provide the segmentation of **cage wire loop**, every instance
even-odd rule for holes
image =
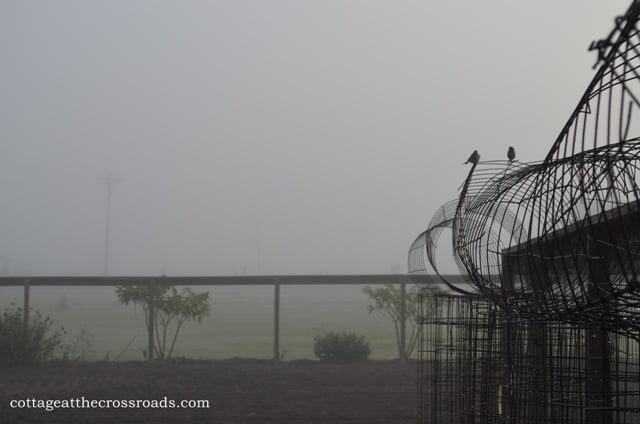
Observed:
[[[640,180],[640,123],[637,118],[640,106],[640,0],[634,0],[624,15],[617,18],[608,37],[592,43],[589,49],[597,53],[596,73],[543,160],[532,164],[515,161],[473,161],[458,198],[442,206],[410,248],[409,273],[434,272],[434,289],[422,294],[419,370],[419,423],[555,423],[628,424],[640,422]],[[439,272],[436,254],[443,229],[451,229],[453,258],[464,278],[455,281]]]

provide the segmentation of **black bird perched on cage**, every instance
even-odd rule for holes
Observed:
[[[510,146],[507,153],[508,161],[511,162],[515,159],[516,155],[515,150],[512,146]]]
[[[477,150],[474,150],[473,152],[466,162],[462,163],[464,164],[473,163],[471,164],[477,165],[480,159],[480,156]]]

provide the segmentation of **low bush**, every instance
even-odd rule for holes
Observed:
[[[81,329],[76,332],[67,334],[67,336],[61,345],[59,350],[60,350],[59,356],[62,361],[87,361],[92,352],[93,340],[93,335],[88,329]]]
[[[322,361],[332,362],[353,361],[362,361],[367,360],[371,350],[369,343],[363,336],[359,336],[353,333],[341,332],[343,333],[329,332],[327,334],[314,336],[314,354]]]
[[[34,363],[53,358],[57,350],[61,347],[65,333],[64,328],[54,329],[54,322],[49,316],[44,317],[37,311],[33,313],[29,324],[29,328],[25,331],[23,320],[23,310],[12,303],[10,307],[5,309],[0,316],[0,365],[11,365],[25,363]]]

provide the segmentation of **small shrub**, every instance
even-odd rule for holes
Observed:
[[[369,342],[365,340],[364,336],[359,336],[353,333],[341,332],[343,333],[329,332],[327,334],[314,336],[314,354],[322,361],[332,362],[351,361],[362,361],[367,360],[371,350]]]
[[[28,331],[25,332],[23,321],[23,310],[12,303],[10,308],[6,308],[0,316],[0,364],[8,365],[39,362],[45,360],[52,359],[56,352],[62,345],[65,329],[53,329],[54,322],[49,316],[44,317],[37,311],[32,315],[29,325]]]
[[[92,333],[86,329],[82,329],[77,332],[69,335],[60,347],[61,353],[61,359],[65,361],[86,361],[92,353],[93,339]]]
[[[196,293],[189,288],[183,288],[179,292],[175,286],[165,285],[157,285],[155,291],[154,328],[150,328],[151,318],[151,310],[150,306],[151,294],[147,285],[136,285],[134,286],[116,286],[116,292],[119,302],[125,305],[132,303],[136,305],[141,305],[144,312],[145,322],[148,332],[155,332],[156,342],[151,356],[160,359],[171,359],[180,331],[184,324],[190,321],[200,324],[210,313],[210,292]],[[173,327],[173,338],[171,334],[170,327]]]

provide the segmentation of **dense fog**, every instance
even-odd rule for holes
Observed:
[[[507,146],[514,145],[521,161],[542,160],[592,76],[596,53],[586,51],[591,41],[605,37],[628,1],[448,2],[392,1],[135,1],[60,1],[50,2],[2,1],[0,5],[0,269],[2,275],[103,275],[106,266],[109,275],[208,275],[405,272],[407,248],[440,205],[455,197],[468,168],[461,163],[477,148],[483,159],[506,159]],[[105,238],[108,234],[108,261],[105,265]]]

